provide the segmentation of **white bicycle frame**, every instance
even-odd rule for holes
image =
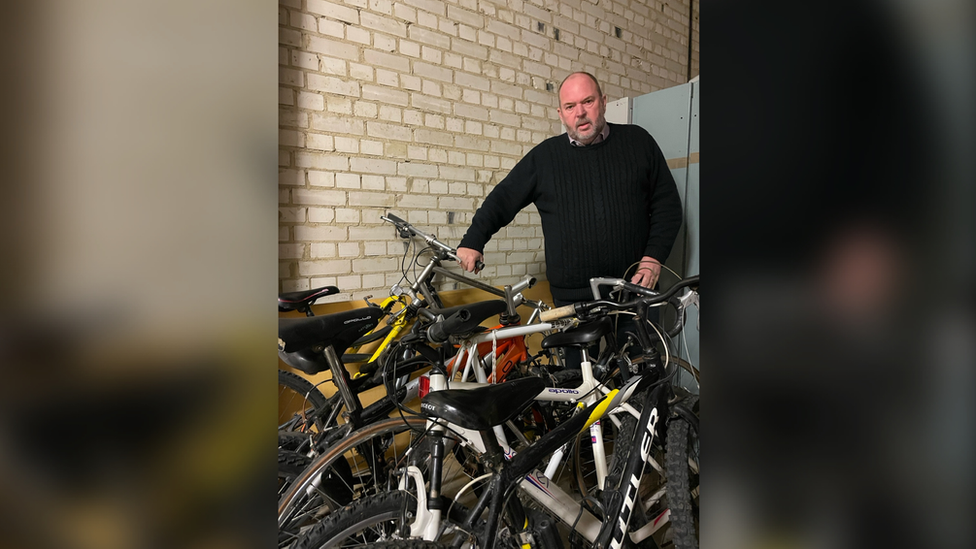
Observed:
[[[552,454],[545,471],[533,470],[518,484],[521,490],[568,525],[575,525],[575,530],[590,542],[594,542],[603,524],[552,480],[565,455],[568,443]],[[473,372],[478,382],[450,381],[442,374],[430,373],[430,392],[449,389],[471,389],[488,385],[485,369],[475,366],[481,363],[477,348],[478,344],[553,330],[556,326],[547,322],[529,325],[503,328],[479,335],[464,342],[461,347],[455,358],[467,355],[463,380]],[[545,388],[535,400],[577,403],[583,406],[591,406],[613,391],[594,379],[590,360],[581,362],[582,384],[575,388]],[[419,496],[416,518],[411,525],[411,535],[431,541],[437,539],[441,529],[441,511],[428,509],[419,500],[426,499]],[[604,488],[608,469],[601,422],[597,420],[589,427],[599,487]],[[479,432],[448,423],[428,421],[428,430],[442,434],[449,430],[482,453],[487,451]],[[667,523],[669,512],[665,511],[640,530],[629,533],[635,543],[645,539]],[[415,466],[409,466],[398,489],[405,490],[411,480],[418,494],[423,494],[425,485],[421,471]],[[493,428],[506,460],[515,455],[500,425]],[[620,420],[610,411],[631,413],[637,419],[641,413],[626,402],[626,398],[615,409],[606,411],[612,421],[619,426]],[[663,467],[650,456],[648,462],[654,469],[663,474]],[[647,501],[647,508],[663,495],[656,494]],[[463,488],[456,498],[471,486],[473,482]]]

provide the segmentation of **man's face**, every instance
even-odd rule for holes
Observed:
[[[606,123],[604,116],[606,109],[606,96],[600,96],[595,82],[586,75],[578,74],[570,77],[563,85],[560,91],[560,104],[557,110],[561,120],[566,127],[571,138],[584,144],[589,144],[603,129]]]

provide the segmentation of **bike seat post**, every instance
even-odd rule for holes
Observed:
[[[344,365],[336,354],[334,348],[330,345],[325,348],[323,352],[332,372],[332,379],[346,407],[347,420],[357,429],[360,425],[360,416],[362,409],[360,403],[352,391],[349,385],[349,375]]]

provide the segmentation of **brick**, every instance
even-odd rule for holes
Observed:
[[[348,160],[344,157],[339,157],[323,153],[309,152],[295,152],[295,166],[305,168],[312,168],[321,170],[342,171],[348,169]]]
[[[300,225],[294,227],[295,239],[299,241],[344,241],[348,238],[344,227],[339,227],[327,225]]]
[[[455,83],[461,86],[485,92],[490,91],[490,80],[486,78],[469,74],[464,72],[455,72]]]
[[[439,166],[439,174],[440,178],[444,179],[462,181],[475,181],[475,172],[473,169],[448,166]]]
[[[360,147],[362,154],[379,155],[383,155],[383,144],[382,142],[367,140],[361,140]]]
[[[361,188],[365,190],[377,190],[381,191],[385,189],[385,182],[383,176],[371,175],[361,175]]]
[[[455,210],[460,210],[465,211],[473,209],[474,205],[474,200],[469,198],[447,197],[438,197],[438,206],[440,209]]]
[[[406,208],[423,209],[429,208],[434,203],[434,199],[430,196],[426,194],[407,194],[399,197],[395,206],[402,209]]]
[[[336,175],[335,182],[336,188],[357,189],[361,187],[360,177],[358,174],[340,173]]]
[[[346,195],[345,191],[334,191],[318,190],[295,188],[292,193],[292,200],[295,204],[337,206],[345,205]]]
[[[354,241],[388,241],[391,237],[391,232],[390,225],[384,223],[384,226],[371,227],[353,226],[349,228],[349,240]]]
[[[290,223],[303,223],[306,219],[307,208],[297,207],[279,207],[279,222]]]
[[[541,77],[549,80],[552,76],[552,71],[550,67],[544,64],[532,62],[527,60],[523,62],[523,70],[529,74]]]
[[[334,209],[332,208],[310,207],[308,210],[309,222],[314,223],[331,223],[334,221],[335,217]]]
[[[388,207],[394,205],[394,196],[389,194],[381,193],[349,192],[349,206],[365,206]]]
[[[324,110],[324,98],[321,94],[315,93],[311,93],[303,91],[298,91],[298,107],[303,109],[316,110]]]
[[[360,93],[359,83],[354,81],[347,82],[337,77],[320,75],[321,74],[308,74],[308,87],[314,90],[322,91],[327,93],[353,97],[359,97]]]
[[[279,44],[297,47],[302,47],[302,39],[300,30],[279,28]]]
[[[446,146],[453,146],[453,135],[449,133],[424,129],[417,129],[414,133],[414,138],[415,142]]]
[[[319,20],[318,27],[318,33],[340,39],[345,39],[345,24],[339,21],[324,19],[325,18]]]
[[[400,37],[407,37],[407,26],[406,24],[387,17],[369,12],[360,12],[360,23],[363,27]]]
[[[425,78],[429,78],[448,83],[453,82],[454,71],[440,67],[421,62],[413,62],[413,73],[418,76]]]
[[[416,108],[426,111],[440,112],[446,114],[451,114],[452,106],[450,102],[446,100],[419,94],[412,94],[411,99],[411,105]]]
[[[359,223],[360,219],[360,213],[358,209],[342,208],[335,208],[335,222],[340,223],[348,223],[352,224]]]
[[[355,45],[330,39],[313,36],[308,37],[309,43],[307,48],[311,51],[353,61],[360,61],[360,48]]]
[[[336,4],[322,0],[307,0],[307,10],[310,12],[355,25],[359,23],[359,11],[342,5]]]
[[[278,140],[279,146],[304,147],[304,134],[298,131],[286,130],[279,130],[279,136]]]
[[[398,71],[409,72],[410,66],[408,59],[401,56],[368,49],[363,52],[366,63],[373,65],[387,68]]]
[[[450,48],[451,38],[440,33],[422,28],[418,26],[411,26],[409,30],[409,38],[417,42],[440,48],[446,50]]]
[[[337,248],[339,258],[340,257],[357,257],[361,254],[360,243],[358,242],[345,242],[343,243],[338,243]]]
[[[347,26],[346,31],[346,40],[366,45],[369,45],[371,41],[371,35],[369,31],[358,27]]]
[[[521,31],[516,27],[493,19],[489,19],[485,27],[488,32],[514,40],[520,39],[521,35]]]
[[[453,21],[465,24],[475,28],[482,28],[485,23],[485,19],[484,15],[470,11],[454,6],[449,5],[447,8],[447,18]]]
[[[303,170],[283,169],[279,169],[279,174],[278,181],[279,185],[305,185],[305,173]]]
[[[309,185],[315,187],[334,187],[334,173],[312,170],[308,170],[308,177]]]
[[[295,91],[289,88],[279,88],[279,96],[278,103],[281,105],[286,105],[291,106],[295,104],[294,97],[295,95]]]
[[[335,149],[337,152],[350,153],[359,153],[359,139],[337,136],[334,139],[335,145]]]
[[[400,162],[398,164],[397,171],[398,175],[410,177],[421,177],[428,178],[437,176],[438,172],[437,166],[413,162]]]
[[[311,261],[305,261],[299,262],[299,274],[302,276],[325,275],[333,275],[350,273],[351,260],[340,260]]]
[[[398,264],[397,260],[392,258],[370,258],[366,259],[357,259],[352,262],[354,272],[360,272],[390,271],[397,268]]]
[[[278,259],[301,259],[304,254],[305,244],[279,244],[278,250]]]
[[[279,67],[279,83],[285,85],[301,87],[304,86],[304,72],[297,70]]]
[[[323,56],[319,56],[320,64],[320,72],[338,76],[346,76],[347,72],[347,61],[330,57]]]
[[[385,87],[368,85],[362,85],[362,99],[366,100],[375,101],[382,104],[390,104],[402,106],[407,106],[409,97],[407,93],[399,90]]]
[[[397,175],[397,163],[391,160],[372,158],[357,158],[355,157],[350,159],[350,171],[373,174]]]
[[[413,137],[413,132],[408,128],[401,126],[382,123],[381,122],[367,121],[366,125],[367,133],[369,137],[384,139],[391,139],[405,141],[411,141]]]
[[[458,37],[462,39],[472,43],[477,41],[477,29],[459,23],[458,28]]]
[[[490,112],[490,122],[512,126],[521,126],[521,118],[517,115],[501,111],[493,108]]]

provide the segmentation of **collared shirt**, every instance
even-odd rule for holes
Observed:
[[[594,145],[603,141],[608,137],[610,131],[610,127],[608,123],[605,123],[602,131],[594,139],[589,145]],[[571,145],[579,147],[583,147],[587,146],[574,139],[571,136],[569,137]],[[568,131],[567,133],[568,137],[569,135]]]

